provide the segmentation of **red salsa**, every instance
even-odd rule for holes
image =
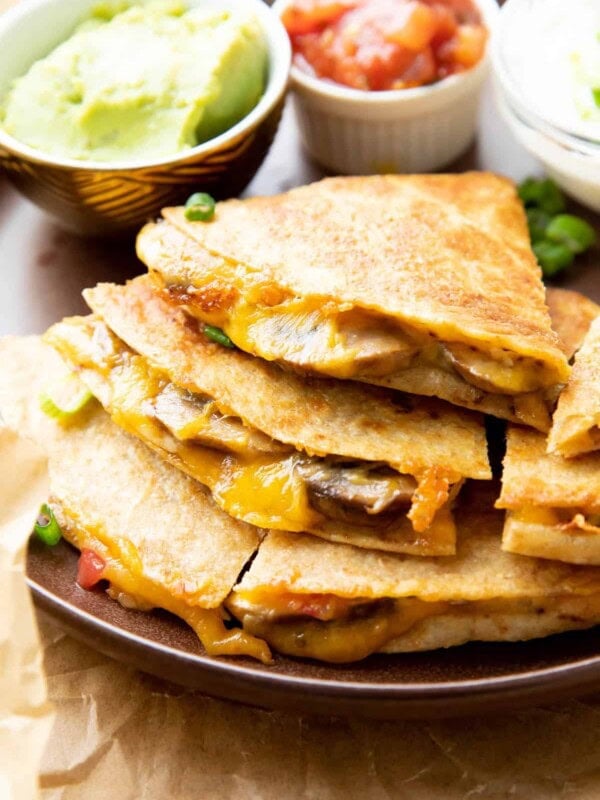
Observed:
[[[471,0],[296,0],[282,13],[282,20],[291,38],[296,66],[315,76],[357,89],[374,91],[400,89],[430,84],[473,67],[483,57],[487,35],[479,12]]]

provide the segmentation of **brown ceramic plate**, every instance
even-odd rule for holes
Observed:
[[[76,585],[77,551],[64,542],[55,548],[49,548],[32,539],[28,562],[29,583],[38,606],[49,613],[71,634],[104,653],[157,676],[216,696],[259,706],[311,713],[368,716],[378,718],[438,717],[506,709],[553,700],[600,689],[600,629],[557,636],[525,643],[511,644],[473,644],[436,652],[388,656],[374,656],[354,666],[334,666],[276,656],[274,665],[265,666],[246,658],[208,658],[193,631],[173,615],[161,611],[149,613],[127,610],[109,598],[103,590],[85,591]]]
[[[473,644],[443,651],[395,656],[375,656],[357,665],[340,667],[278,657],[270,668],[246,659],[207,659],[193,631],[166,612],[143,613],[125,610],[101,591],[85,592],[75,584],[77,553],[65,543],[51,550],[32,541],[28,562],[29,580],[37,604],[76,637],[107,654],[168,680],[196,688],[213,695],[260,706],[329,714],[352,714],[382,718],[437,717],[508,709],[600,690],[600,629],[567,634],[520,644]],[[123,280],[143,270],[133,257],[133,242],[84,242],[60,230],[0,181],[0,248],[3,258],[0,292],[0,333],[38,333],[64,315],[86,312],[79,291],[101,280]],[[254,194],[267,194],[321,177],[318,171],[301,158],[293,122],[286,113],[273,150],[249,191]],[[484,116],[482,143],[455,165],[455,169],[490,168],[523,178],[533,167],[513,145],[509,134],[498,130],[501,124],[490,107]],[[600,302],[600,280],[596,250],[563,277],[564,285],[582,291]],[[587,213],[588,219],[597,225],[599,217]]]

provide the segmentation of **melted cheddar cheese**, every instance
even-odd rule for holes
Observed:
[[[424,331],[392,323],[366,310],[350,306],[339,307],[331,302],[323,303],[320,299],[288,297],[279,289],[273,298],[273,287],[258,285],[244,296],[229,297],[227,303],[216,303],[206,299],[206,293],[169,286],[169,293],[183,301],[189,313],[206,323],[222,328],[236,345],[242,349],[270,361],[282,361],[300,370],[312,371],[346,379],[389,375],[416,364],[458,373],[466,382],[486,391],[507,394],[525,394],[553,385],[556,380],[551,369],[534,358],[509,352],[499,347],[482,348],[478,342],[460,341],[437,342],[438,337]]]
[[[58,504],[53,504],[65,538],[79,550],[90,549],[105,561],[102,577],[110,582],[113,595],[117,597],[122,594],[126,597],[128,606],[135,605],[138,609],[162,608],[183,619],[195,632],[209,655],[243,655],[252,657],[265,663],[270,663],[272,659],[268,645],[248,632],[238,629],[229,630],[224,626],[223,608],[201,608],[193,596],[187,593],[183,581],[180,592],[172,591],[144,575],[139,554],[132,542],[124,538],[116,540],[107,536],[98,524],[93,530],[80,524],[75,512]]]
[[[573,601],[577,601],[577,613],[582,616],[572,619],[573,627],[597,624],[600,619],[600,594],[596,593],[579,597],[558,595],[547,597],[497,598],[460,602],[425,601],[415,597],[392,599],[342,601],[340,617],[319,619],[314,613],[302,613],[302,595],[290,595],[275,588],[266,588],[249,591],[234,591],[225,603],[233,615],[241,621],[246,631],[266,641],[277,651],[297,657],[312,658],[331,663],[347,663],[363,659],[369,655],[386,649],[388,645],[429,619],[459,617],[505,617],[512,614],[537,615],[559,611]],[[322,603],[331,602],[328,595],[322,595]],[[313,607],[318,596],[312,596],[310,602]]]
[[[565,531],[574,530],[588,531],[592,533],[600,533],[600,514],[592,513],[579,509],[554,508],[546,507],[528,507],[512,511],[511,515],[514,520],[524,524],[549,526],[559,528]]]
[[[81,378],[120,427],[143,440],[175,466],[209,487],[217,504],[230,515],[262,528],[274,528],[297,532],[320,532],[326,517],[317,506],[304,473],[307,465],[314,469],[315,463],[307,455],[279,442],[248,426],[212,399],[188,392],[172,384],[167,376],[151,367],[145,359],[132,351],[100,322],[69,326],[61,336],[55,333],[49,341],[64,356],[79,367]],[[451,483],[458,491],[461,476],[449,469],[433,468],[416,477],[414,498],[418,505],[410,518],[416,532],[423,533],[432,525],[437,511],[448,502]],[[392,496],[402,475],[390,469],[388,475],[378,475],[379,482]],[[364,525],[377,524],[377,511],[366,509]],[[399,508],[394,514],[404,515],[410,504],[410,497],[407,508]],[[358,485],[362,479],[358,468],[355,479]],[[390,518],[381,516],[384,525],[390,524]],[[365,468],[375,466],[365,461]]]

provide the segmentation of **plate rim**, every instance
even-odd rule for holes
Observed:
[[[132,651],[149,651],[170,662],[176,672],[177,664],[208,678],[221,679],[237,684],[241,692],[232,693],[213,686],[205,690],[211,696],[257,705],[248,700],[246,689],[264,690],[269,698],[262,707],[299,710],[308,694],[312,701],[306,705],[305,713],[311,713],[311,706],[318,708],[328,701],[341,704],[329,712],[341,716],[362,716],[390,719],[420,719],[464,716],[485,711],[506,711],[538,703],[579,696],[600,689],[600,653],[573,661],[501,676],[418,683],[366,682],[299,676],[276,672],[255,671],[233,661],[188,652],[145,637],[86,611],[27,576],[27,583],[32,592],[36,605],[51,616],[74,637],[89,643],[95,632],[112,644],[123,643]],[[203,690],[200,683],[177,679],[150,665],[146,670],[127,652],[122,659],[134,667],[177,685]],[[94,639],[94,649],[116,658],[111,648]],[[380,708],[364,707],[372,703],[379,704]],[[289,691],[298,696],[290,701]]]

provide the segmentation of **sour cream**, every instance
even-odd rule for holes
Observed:
[[[528,110],[559,129],[593,141],[600,142],[600,0],[509,0],[501,15],[501,59],[511,91],[515,93]]]
[[[600,99],[596,99],[600,85],[600,0],[507,0],[502,9],[493,50],[493,59],[497,88],[498,107],[518,141],[542,164],[545,170],[563,189],[583,203],[600,212]]]

